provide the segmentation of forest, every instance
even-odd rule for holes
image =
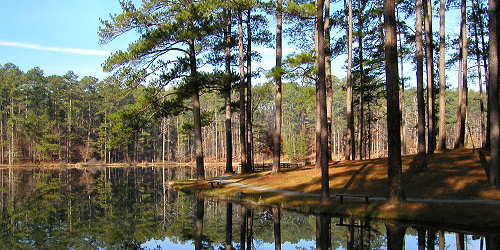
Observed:
[[[146,0],[139,4],[123,0],[120,4],[123,12],[102,18],[98,33],[103,45],[125,34],[135,33],[138,37],[128,48],[113,52],[101,66],[112,75],[102,80],[90,76],[80,77],[71,72],[61,76],[45,76],[42,69],[36,68],[23,72],[13,64],[7,63],[0,68],[0,164],[55,162],[196,162],[198,178],[204,178],[205,162],[225,162],[227,172],[234,172],[233,161],[239,163],[241,173],[249,173],[257,162],[272,161],[272,173],[280,172],[281,163],[287,161],[313,163],[322,170],[322,176],[328,176],[328,161],[388,157],[388,173],[390,180],[390,199],[402,199],[401,154],[415,154],[420,169],[426,169],[426,158],[435,152],[464,148],[483,148],[490,153],[489,182],[499,186],[500,136],[498,79],[498,1],[462,0],[370,1],[366,0],[268,1],[241,0],[237,1],[193,0],[168,1]],[[271,48],[276,54],[276,65],[270,70],[261,69],[262,50],[256,48]],[[323,197],[328,197],[328,179],[322,178]],[[448,30],[444,19],[452,17],[456,30]],[[345,77],[339,78],[332,74],[333,69],[345,69]],[[332,64],[338,56],[347,58],[343,64]],[[283,51],[288,45],[295,51],[283,57]],[[411,67],[415,75],[405,75],[404,67]],[[438,21],[439,27],[431,27]]]
[[[89,76],[79,77],[70,71],[62,76],[45,76],[41,69],[36,68],[23,72],[13,64],[4,64],[1,69],[2,114],[4,118],[0,124],[2,144],[0,162],[7,164],[10,158],[13,163],[73,162],[162,162],[189,162],[193,160],[192,118],[188,112],[169,117],[151,117],[150,112],[138,113],[146,104],[147,87],[129,88],[113,77],[102,80]],[[314,97],[314,85],[288,81],[283,84],[283,103],[282,154],[285,159],[294,162],[314,161]],[[272,143],[271,139],[274,113],[274,85],[270,82],[252,88],[252,107],[255,163],[268,162],[271,158]],[[225,160],[224,114],[221,110],[222,97],[213,93],[204,93],[201,97],[201,107],[204,121],[202,129],[206,162],[219,162]],[[366,159],[386,156],[387,133],[385,127],[385,105],[381,99],[376,102],[370,102],[364,122],[367,127],[364,143]],[[345,143],[345,79],[332,78],[333,98],[332,159],[343,159]],[[407,88],[402,98],[405,128],[404,154],[416,154],[416,131],[415,88]],[[481,143],[479,92],[469,91],[469,117],[465,145],[470,148],[479,148]],[[446,108],[447,145],[452,146],[458,93],[455,88],[446,92]],[[235,148],[234,162],[239,159],[238,116],[236,111],[232,117],[233,144]],[[360,148],[359,137],[355,147]],[[357,102],[354,107],[357,112]]]

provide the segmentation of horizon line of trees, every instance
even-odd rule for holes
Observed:
[[[2,96],[0,131],[0,164],[19,163],[62,162],[107,162],[190,162],[194,160],[192,136],[192,119],[187,113],[168,118],[148,119],[149,114],[143,110],[147,87],[143,86],[131,90],[112,77],[102,80],[87,76],[80,78],[71,71],[62,76],[45,76],[40,68],[32,68],[25,73],[13,64],[6,64],[0,67],[0,82],[4,83],[0,89]],[[314,86],[286,80],[283,84],[283,115],[282,154],[286,161],[299,162],[314,162]],[[272,157],[272,121],[274,117],[274,106],[273,84],[269,82],[252,87],[252,112],[254,119],[254,164],[269,163]],[[224,111],[217,105],[224,99],[212,93],[204,93],[202,99],[204,144],[207,148],[206,156],[210,162],[223,162],[226,158]],[[367,140],[364,154],[366,159],[387,157],[387,133],[385,129],[385,104],[380,100],[369,109],[371,113],[367,118]],[[331,159],[344,159],[346,143],[344,116],[345,79],[333,78],[333,122]],[[417,154],[417,121],[415,88],[407,88],[404,93],[402,110],[405,115],[402,119],[407,125],[404,154]],[[479,148],[481,139],[479,92],[471,91],[469,95],[472,101],[469,106],[471,118],[467,121],[466,146],[470,148]],[[458,92],[455,88],[446,92],[447,108],[446,113],[447,135],[453,135]],[[240,159],[238,126],[239,122],[236,111],[233,115],[232,134],[235,151],[233,162]],[[129,119],[139,111],[143,113],[142,120],[135,132]],[[453,136],[449,136],[446,143],[453,146]],[[354,105],[357,112],[359,105]],[[355,138],[359,139],[357,130]],[[357,140],[356,149],[360,145]]]

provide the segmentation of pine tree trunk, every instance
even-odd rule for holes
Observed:
[[[252,105],[251,107],[252,101],[252,68],[251,70],[252,56],[251,51],[252,45],[252,41],[251,18],[251,9],[248,9],[247,14],[247,86],[246,84],[247,90],[246,115],[247,115],[246,120],[247,124],[246,125],[248,137],[247,136],[248,158],[247,164],[252,172],[254,163],[253,154],[253,118]]]
[[[14,132],[14,122],[12,121],[11,123],[10,130],[11,134],[10,135],[10,142],[9,151],[8,164],[11,165],[14,163],[14,139],[15,141]],[[14,115],[14,104],[13,99],[11,96],[11,101],[10,118],[11,120],[13,119]]]
[[[425,128],[425,107],[424,100],[423,77],[423,56],[422,25],[422,20],[421,16],[422,10],[422,0],[416,0],[416,47],[417,77],[417,107],[418,119],[417,123],[418,137],[417,156],[416,161],[418,169],[424,169],[426,166],[426,151]]]
[[[203,148],[202,138],[201,123],[201,118],[200,105],[198,83],[195,83],[192,99],[194,127],[194,142],[196,162],[196,177],[199,179],[205,179]],[[192,40],[189,45],[190,45],[190,59],[191,75],[194,76],[197,74],[196,57],[195,46],[195,42]]]
[[[0,114],[0,164],[4,164],[4,128],[3,123],[4,125],[4,119],[3,114]],[[2,101],[0,97],[0,108],[2,105]],[[2,108],[3,110],[3,107]]]
[[[166,149],[167,159],[168,163],[171,159],[171,150],[172,152],[170,141],[170,119],[168,119],[167,122],[167,134],[166,141],[167,139],[166,145]]]
[[[500,176],[499,172],[500,160],[500,110],[499,101],[500,97],[499,92],[500,83],[499,72],[499,64],[498,60],[499,48],[498,44],[500,15],[499,10],[500,0],[489,0],[489,58],[489,97],[490,108],[488,111],[490,114],[490,154],[491,158],[489,168],[489,180],[490,184],[496,187],[500,187]]]
[[[462,53],[462,41],[459,37],[459,60],[458,64],[459,64],[457,77],[459,78],[457,79],[458,85],[458,101],[456,117],[455,132],[454,130],[455,136],[453,143],[453,149],[458,148],[457,144],[460,144],[460,131],[462,126],[461,122],[463,121],[461,120],[462,114],[462,108],[461,110],[462,102],[463,89],[462,80],[462,76],[461,76],[463,72],[462,69],[462,59],[461,61]],[[460,33],[460,37],[463,36],[462,35],[461,30]]]
[[[353,102],[353,91],[352,68],[352,58],[353,36],[353,21],[352,4],[352,0],[348,0],[348,27],[347,31],[348,43],[348,60],[347,75],[346,79],[347,83],[346,104],[346,109],[347,129],[345,157],[346,160],[355,160],[355,138],[354,125]]]
[[[462,40],[463,45],[462,70],[462,82],[463,86],[462,105],[461,107],[462,111],[462,121],[461,136],[463,139],[462,143],[465,147],[466,128],[467,124],[468,102],[468,61],[467,63],[468,55],[468,40],[467,17],[467,0],[462,0],[463,25],[462,26],[463,33]]]
[[[397,45],[396,29],[395,10],[395,0],[384,0],[384,29],[385,33],[384,46],[386,81],[387,115],[388,147],[388,166],[389,188],[389,201],[395,203],[402,201],[404,197],[402,182],[401,144],[400,131],[400,122],[401,116],[399,110],[399,91],[398,68]]]
[[[224,30],[225,54],[225,72],[226,76],[224,97],[225,107],[225,139],[226,143],[225,147],[226,151],[226,162],[225,173],[232,173],[234,172],[232,164],[233,153],[232,134],[232,127],[231,92],[231,57],[230,53],[231,39],[231,14],[230,10],[226,10],[226,26]]]
[[[426,62],[427,84],[427,121],[428,129],[427,138],[428,145],[427,154],[433,154],[435,150],[436,145],[435,136],[435,127],[434,123],[435,117],[435,108],[434,101],[435,103],[434,92],[434,67],[433,54],[434,48],[433,48],[432,25],[432,4],[431,0],[424,0],[424,12],[425,34],[425,52]]]
[[[214,148],[215,152],[214,153],[215,157],[215,162],[219,162],[219,151],[218,134],[218,124],[217,115],[217,111],[215,111],[214,114],[215,118],[214,116]]]
[[[474,40],[474,48],[476,55],[476,59],[478,75],[478,82],[480,98],[480,139],[481,147],[484,148],[486,147],[486,131],[484,111],[484,104],[483,85],[482,76],[481,61],[481,57],[479,47],[478,21],[479,22],[478,18],[479,12],[478,14],[479,5],[475,5],[474,0],[471,0],[473,22]]]
[[[400,79],[401,83],[400,102],[400,110],[402,118],[401,119],[401,135],[402,153],[403,155],[407,153],[406,142],[406,128],[405,121],[404,116],[405,118],[404,101],[405,82],[404,79],[404,56],[402,52],[403,47],[402,45],[402,41],[403,43],[401,36],[404,32],[398,32],[398,38],[400,50],[400,75],[401,75]],[[397,8],[396,11],[397,19],[399,20],[398,12]]]
[[[105,134],[104,149],[104,163],[107,164],[109,160],[107,156],[108,142],[107,125],[107,120],[106,115],[107,117],[107,112],[105,111],[104,117],[104,121],[105,127],[104,125],[105,130]]]
[[[360,159],[363,159],[363,150],[364,122],[364,70],[363,59],[364,61],[363,54],[363,21],[362,12],[364,4],[359,0],[358,23],[359,27],[358,34],[359,43],[358,54],[360,64],[359,69],[360,73],[359,80],[359,95],[360,100],[359,105],[359,111],[358,127],[359,136],[358,134],[359,140],[359,149],[358,147]]]
[[[440,17],[440,28],[439,59],[439,114],[439,137],[437,147],[437,149],[441,151],[446,150],[446,103],[446,98],[445,94],[446,88],[446,82],[445,59],[445,45],[446,47],[445,38],[445,0],[440,0],[440,11],[439,9]]]
[[[331,63],[330,32],[331,25],[330,24],[330,0],[324,0],[324,9],[325,15],[324,19],[325,45],[325,70],[326,92],[327,119],[328,129],[328,140],[329,152],[333,153],[332,133],[334,128],[333,125],[333,90],[332,86]],[[329,155],[328,158],[331,159],[333,155]]]
[[[328,146],[328,130],[326,106],[326,89],[325,68],[324,23],[323,14],[324,0],[318,0],[316,3],[316,25],[318,33],[317,38],[318,36],[318,78],[316,92],[316,101],[319,108],[316,112],[318,113],[320,121],[320,133],[315,136],[320,137],[320,144],[316,146],[316,150],[320,152],[319,158],[321,169],[321,201],[326,202],[329,198],[329,191]]]
[[[276,173],[280,172],[280,165],[281,143],[281,137],[282,115],[282,81],[281,77],[282,57],[282,0],[277,0],[276,20],[277,24],[276,29],[276,61],[275,74],[276,79],[275,106],[276,111],[275,118],[275,130],[273,136],[273,161],[272,172]]]
[[[488,95],[489,91],[489,75],[487,58],[488,56],[486,52],[487,50],[485,39],[484,29],[483,22],[479,22],[479,31],[481,39],[482,51],[484,52],[482,56],[484,72],[485,72],[485,87],[486,95]],[[485,147],[487,149],[489,149],[490,145],[490,134],[489,136],[490,131],[489,127],[490,113],[486,111],[486,133],[485,138],[486,136]],[[487,110],[491,109],[490,108],[490,104],[487,98],[486,97],[486,102]],[[480,1],[476,0],[476,5],[479,6],[479,2]]]
[[[467,86],[467,59],[468,45],[467,43],[468,39],[467,35],[466,18],[466,0],[461,0],[461,13],[460,48],[461,52],[459,57],[461,61],[461,65],[460,69],[461,73],[461,87],[459,90],[459,112],[457,112],[457,120],[456,137],[454,145],[454,148],[463,148],[465,145],[465,133],[467,106],[467,97],[468,93]]]
[[[167,118],[163,118],[161,124],[162,141],[162,164],[165,164],[165,150],[166,146],[165,129],[165,119]]]
[[[319,112],[316,112],[315,115],[315,168],[319,169],[321,168],[320,157],[320,152],[321,151],[317,150],[318,146],[316,146],[321,144],[321,143],[319,135],[320,135],[320,130],[321,126],[320,121]],[[319,59],[318,61],[319,55],[319,47],[318,38],[319,40],[317,26],[315,23],[314,28],[314,35],[315,47],[316,57],[315,64],[316,68],[319,68]],[[315,109],[319,111],[319,102],[315,101]],[[315,91],[318,92],[318,85],[317,83],[318,79],[316,79]]]
[[[238,10],[238,30],[239,38],[238,42],[239,52],[239,74],[240,78],[239,97],[240,98],[239,103],[240,107],[239,118],[240,143],[241,157],[240,156],[241,172],[244,173],[248,173],[249,171],[247,161],[248,163],[247,139],[246,118],[246,107],[245,92],[246,88],[245,83],[244,60],[243,35],[243,29],[242,10]]]
[[[369,104],[368,107],[368,111],[369,109],[367,116],[368,114],[367,122],[368,127],[368,131],[367,136],[368,136],[366,146],[365,146],[366,148],[368,159],[371,159],[371,144],[372,140],[371,127],[372,117],[371,108]]]

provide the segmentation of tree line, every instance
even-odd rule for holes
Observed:
[[[2,119],[0,126],[1,151],[0,162],[4,164],[14,163],[67,162],[162,162],[188,162],[194,160],[192,132],[192,119],[189,114],[180,114],[176,116],[151,119],[151,114],[143,110],[147,88],[129,89],[113,76],[102,80],[89,76],[79,77],[71,71],[62,76],[46,76],[40,68],[34,68],[24,72],[12,64],[6,64],[1,67]],[[287,162],[314,162],[314,86],[296,81],[283,82],[283,101],[282,154]],[[255,165],[270,162],[272,154],[272,129],[274,114],[274,83],[269,82],[252,87],[252,102],[253,129]],[[221,110],[220,103],[224,101],[222,96],[212,93],[204,93],[201,102],[204,122],[202,128],[207,160],[213,162],[225,161],[225,110]],[[333,98],[333,123],[331,143],[331,158],[337,160],[343,159],[346,145],[345,134],[345,80],[332,76]],[[364,155],[368,158],[384,157],[387,153],[387,133],[385,129],[385,105],[381,99],[369,108],[371,113],[366,120],[368,130]],[[417,153],[416,136],[416,88],[407,88],[402,99],[403,122],[407,124],[403,154]],[[481,135],[479,93],[472,90],[469,94],[471,101],[469,108],[471,118],[468,123],[470,132],[466,134],[466,147],[479,148]],[[449,106],[446,110],[447,138],[447,145],[452,145],[458,91],[450,89],[446,93]],[[239,125],[238,115],[236,111],[232,116],[232,143],[235,148],[234,160],[239,160],[239,134],[236,129]],[[134,128],[130,118],[141,117],[142,122]],[[144,111],[137,117],[138,110]]]

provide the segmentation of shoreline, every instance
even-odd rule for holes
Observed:
[[[331,198],[335,194],[350,194],[370,197],[368,204],[362,199],[346,198],[342,204],[337,196],[326,203],[321,203],[319,199],[320,187],[320,170],[310,167],[288,169],[278,174],[267,172],[229,176],[222,179],[192,180],[171,182],[169,188],[188,193],[227,199],[239,200],[261,206],[269,205],[306,212],[314,212],[391,220],[412,221],[441,224],[450,224],[483,228],[500,228],[500,190],[492,188],[487,184],[487,179],[481,164],[481,159],[473,150],[457,150],[434,155],[429,160],[429,169],[423,172],[413,172],[410,167],[413,156],[405,156],[403,160],[406,196],[411,200],[397,205],[390,204],[380,198],[387,197],[387,183],[385,159],[377,159],[357,161],[330,162],[330,182]],[[213,185],[210,181],[223,182],[219,185]]]
[[[319,204],[316,206],[304,206],[294,205],[287,203],[264,203],[252,200],[253,199],[245,199],[205,194],[197,194],[205,197],[214,198],[220,201],[239,204],[251,208],[279,208],[288,211],[308,215],[326,215],[339,218],[353,218],[373,222],[391,223],[392,222],[409,227],[435,228],[437,230],[441,230],[445,229],[446,231],[473,234],[481,233],[486,234],[492,234],[496,235],[500,234],[500,228],[497,221],[491,224],[487,222],[475,220],[474,222],[466,221],[462,223],[456,223],[455,221],[439,220],[429,220],[425,218],[393,217],[377,217],[376,214],[360,213],[352,213],[348,210],[341,210]]]
[[[64,168],[77,168],[100,167],[161,167],[165,166],[188,167],[196,167],[196,162],[164,162],[166,163],[158,162],[123,162],[113,163],[93,162],[83,163],[85,162],[73,163],[66,163],[63,162],[59,163],[18,163],[13,165],[5,164],[0,164],[0,168]],[[225,167],[225,160],[220,162],[204,162],[205,169],[209,168],[220,167]],[[270,166],[273,162],[264,162],[264,165],[261,163],[256,163],[254,166],[258,167],[261,166]],[[233,168],[238,170],[240,162],[233,162]],[[300,166],[300,163],[284,163],[282,164],[295,165]]]

